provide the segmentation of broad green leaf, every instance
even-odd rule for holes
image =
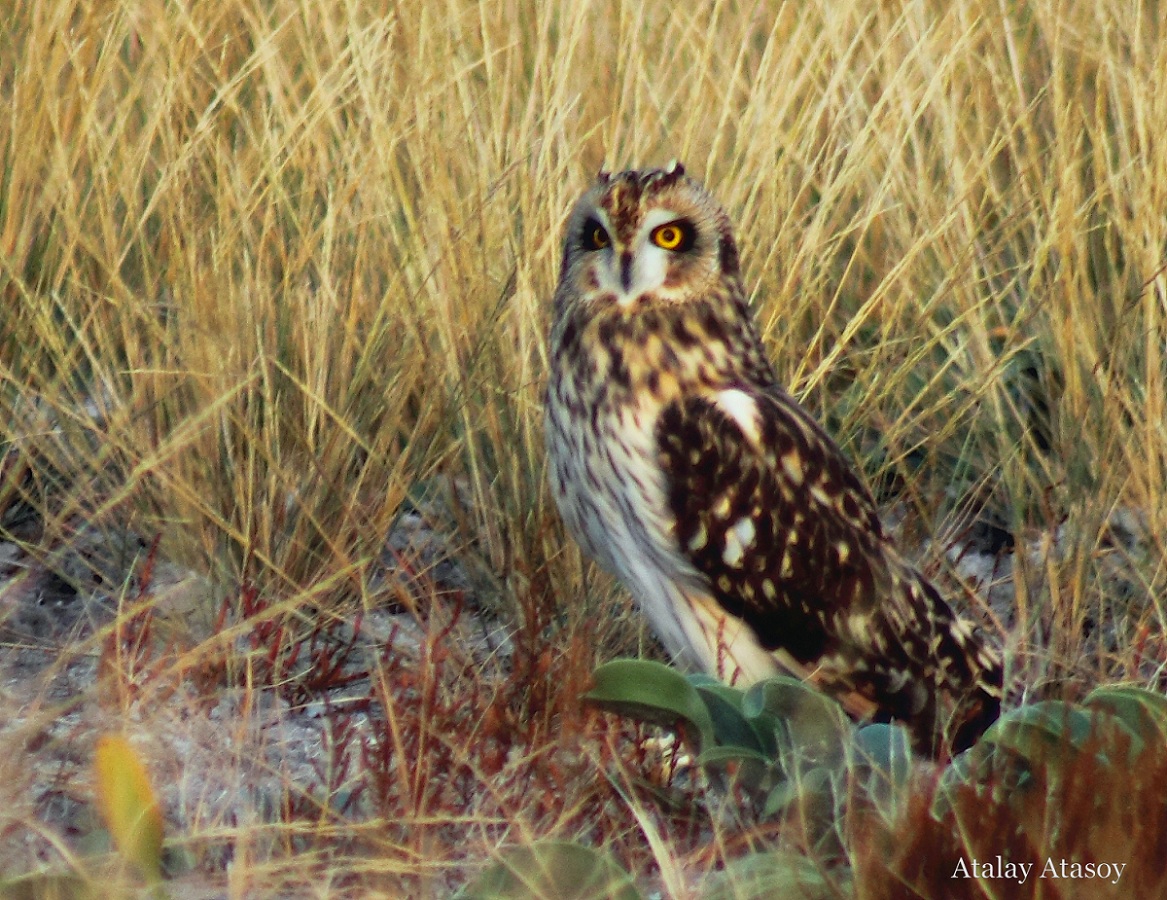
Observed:
[[[163,819],[145,767],[127,740],[122,736],[106,735],[98,739],[95,754],[95,780],[100,814],[116,846],[123,857],[137,866],[144,878],[154,885],[162,880]]]
[[[883,723],[873,723],[857,729],[850,751],[852,777],[861,785],[885,818],[890,821],[896,817],[900,801],[911,772],[912,754],[909,735],[903,726]]]
[[[762,754],[765,749],[762,739],[751,723],[742,713],[742,692],[725,685],[696,686],[697,692],[705,704],[713,723],[715,738],[718,744],[756,751]]]
[[[905,729],[897,724],[873,723],[861,727],[856,731],[852,745],[854,763],[869,767],[881,773],[889,782],[899,785],[905,782],[911,770],[912,754],[910,737]]]
[[[769,793],[761,811],[765,817],[777,817],[792,826],[814,855],[824,855],[834,857],[843,852],[840,830],[844,817],[842,806],[844,792],[841,780],[842,774],[839,770],[822,766],[816,766],[805,771],[796,771]]]
[[[640,900],[641,895],[634,886],[631,876],[605,854],[593,849],[570,842],[544,841],[525,847],[516,847],[505,850],[499,859],[456,895],[463,900]]]
[[[1112,685],[1097,688],[1088,695],[1083,704],[1087,708],[1105,710],[1123,723],[1146,741],[1160,743],[1167,739],[1167,696],[1133,685]]]
[[[953,798],[957,788],[970,785],[974,780],[974,773],[979,772],[990,751],[987,745],[979,744],[953,758],[941,773],[930,809],[931,817],[939,822],[951,809]]]
[[[1122,752],[1123,757],[1133,758],[1143,745],[1142,739],[1123,721],[1099,708],[1090,710],[1059,701],[1044,701],[1012,711],[997,722],[983,735],[979,743],[1012,756],[1014,789],[1023,790],[1043,773],[1046,781],[1056,784],[1069,775],[1066,767],[1084,751],[1090,751],[1100,765],[1126,764],[1126,760],[1117,758],[1116,753]],[[1009,766],[1008,757],[1000,757],[995,753],[988,758],[990,767],[996,769],[1002,762]],[[1122,743],[1115,743],[1121,734]]]
[[[1005,748],[1028,760],[1042,758],[1052,749],[1068,747],[1076,749],[1081,747],[1091,734],[1092,718],[1087,712],[1071,704],[1060,701],[1042,701],[1015,709],[999,718],[982,736],[981,741],[991,746]]]
[[[756,750],[740,746],[728,745],[717,745],[709,748],[701,752],[696,761],[699,766],[719,766],[727,763],[738,762],[758,763],[764,765],[770,765],[774,762],[772,758],[765,755]]]
[[[741,746],[726,745],[707,748],[698,756],[697,763],[708,771],[724,777],[727,784],[732,783],[760,801],[771,791],[774,784],[785,777],[775,757],[756,750]]]
[[[768,818],[786,812],[798,798],[799,786],[793,780],[787,779],[777,784],[769,793],[763,805],[762,813],[763,817]]]
[[[698,688],[707,687],[719,687],[726,688],[730,690],[738,690],[735,688],[731,688],[723,681],[716,677],[703,672],[693,672],[684,676],[693,686]]]
[[[834,788],[830,770],[824,767],[815,767],[801,773],[795,773],[770,791],[763,808],[763,816],[768,817],[791,811],[797,804],[803,811],[814,810],[816,815],[832,809],[834,804]]]
[[[755,704],[749,707],[748,712],[745,702],[745,691],[727,685],[719,680],[703,674],[691,674],[686,677],[703,695],[713,717],[719,743],[736,743],[729,739],[729,731],[723,731],[715,712],[716,704],[707,698],[710,693],[731,704],[736,712],[744,721],[749,730],[748,745],[754,747],[768,757],[774,758],[777,753],[777,735],[781,726],[780,720],[764,710],[759,710]]]
[[[837,703],[799,680],[784,676],[777,676],[753,685],[744,695],[742,711],[748,717],[759,717],[765,714],[771,715],[781,723],[786,749],[793,751],[797,757],[823,762],[840,762],[852,728],[850,721]]]
[[[715,745],[715,727],[709,712],[697,689],[682,675],[672,668],[655,661],[632,659],[616,659],[600,666],[593,672],[593,688],[584,694],[584,699],[605,709],[640,720],[672,727],[679,718],[696,728],[702,749]]]
[[[786,900],[823,900],[840,896],[837,888],[833,888],[818,865],[806,856],[790,851],[774,851],[747,855],[730,862],[725,869],[710,878],[702,895],[703,900],[770,900],[777,897]]]

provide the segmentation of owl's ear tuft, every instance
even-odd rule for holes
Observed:
[[[674,159],[663,169],[650,173],[650,179],[656,186],[661,188],[671,186],[679,182],[685,176],[685,170],[682,164]]]

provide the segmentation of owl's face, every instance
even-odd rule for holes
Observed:
[[[602,172],[594,186],[582,197],[568,217],[557,304],[560,313],[564,305],[576,302],[613,304],[632,312],[641,303],[680,302],[704,296],[713,285],[725,279],[739,278],[738,253],[727,214],[701,185],[684,174],[683,167],[675,163],[663,170],[626,171],[613,175]]]

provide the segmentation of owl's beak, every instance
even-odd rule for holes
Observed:
[[[665,279],[667,266],[666,252],[649,247],[638,250],[634,244],[627,245],[617,241],[604,257],[603,264],[600,268],[600,280],[603,287],[611,291],[619,305],[627,307],[646,295],[660,288]]]
[[[631,291],[633,280],[633,255],[631,251],[625,250],[620,255],[620,284],[625,294]]]

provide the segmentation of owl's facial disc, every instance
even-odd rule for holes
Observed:
[[[594,253],[593,272],[600,292],[613,296],[617,304],[626,307],[648,294],[670,300],[669,275],[679,258],[691,250],[696,236],[692,223],[675,212],[663,207],[650,210],[632,233],[622,238],[613,226],[605,210],[598,208],[585,224],[582,237],[585,247]]]

